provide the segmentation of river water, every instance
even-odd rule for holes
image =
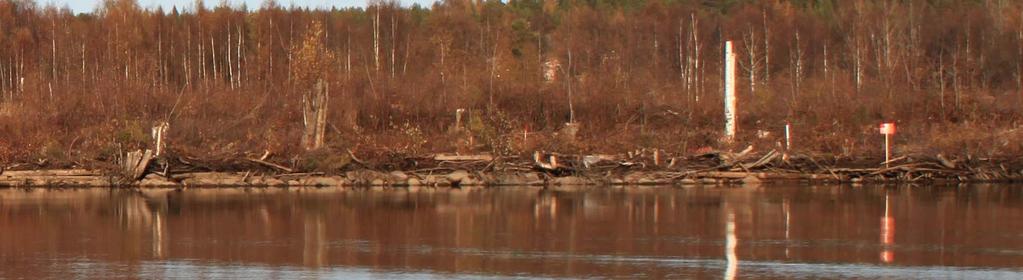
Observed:
[[[136,190],[108,189],[0,189],[0,279],[141,278],[221,279],[432,278],[442,279],[537,278],[862,279],[1023,279],[1023,185],[980,185],[976,186],[889,186],[631,187],[554,188],[516,187],[459,189],[343,188]]]

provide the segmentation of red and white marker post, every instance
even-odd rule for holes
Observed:
[[[895,123],[881,123],[879,129],[880,133],[885,136],[885,165],[886,169],[889,165],[890,157],[890,137],[896,133],[896,128]]]

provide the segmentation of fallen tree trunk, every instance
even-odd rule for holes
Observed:
[[[152,150],[137,150],[126,154],[122,167],[125,175],[129,180],[134,181],[142,178],[149,164],[153,158]]]

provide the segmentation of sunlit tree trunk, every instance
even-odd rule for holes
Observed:
[[[228,76],[229,88],[233,90],[235,87],[235,81],[234,68],[232,60],[232,50],[231,29],[228,25],[227,34],[227,42],[226,46],[227,54],[226,56],[227,58]]]
[[[693,85],[692,89],[694,93],[693,103],[699,103],[702,88],[701,83],[702,85],[701,63],[700,54],[701,45],[699,41],[698,28],[698,22],[696,19],[695,14],[691,14],[691,30],[690,34],[691,38],[690,45],[691,54],[690,69],[690,80]]]
[[[396,48],[397,44],[396,39],[396,20],[395,13],[392,13],[391,18],[391,43],[390,48],[391,46],[390,55],[390,75],[392,79],[395,77],[395,73],[396,69],[395,65],[396,59]]]
[[[757,40],[752,26],[750,25],[746,33],[743,37],[743,45],[745,48],[748,62],[746,66],[747,74],[749,81],[750,94],[755,94],[757,86],[757,72],[760,71],[760,64],[761,58],[758,53],[758,47],[759,43]]]
[[[373,51],[374,67],[374,71],[379,71],[380,66],[379,59],[379,39],[380,35],[379,32],[380,8],[381,7],[378,6],[374,7],[375,12],[376,12],[373,18]]]
[[[796,105],[799,92],[800,94],[803,74],[803,54],[800,37],[800,33],[796,32],[794,36],[794,44],[792,50],[791,67],[793,76],[792,79],[792,92],[791,103]]]
[[[767,15],[766,10],[762,12],[763,26],[763,34],[764,56],[764,78],[765,84],[770,83],[770,66],[771,68],[770,59],[770,31],[767,19]]]

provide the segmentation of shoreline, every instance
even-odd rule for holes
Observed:
[[[176,174],[168,178],[152,173],[137,181],[126,181],[115,175],[105,175],[101,172],[79,169],[62,169],[58,170],[37,170],[7,171],[0,175],[0,187],[34,187],[57,188],[94,187],[148,188],[184,188],[193,187],[216,188],[255,187],[429,187],[442,188],[531,186],[536,187],[589,186],[719,186],[764,185],[784,183],[811,184],[850,184],[909,183],[945,184],[956,183],[1008,183],[1023,182],[1023,176],[987,177],[980,173],[952,179],[941,178],[937,179],[890,178],[881,176],[869,177],[859,177],[844,174],[715,171],[684,173],[665,171],[638,171],[609,175],[579,175],[557,176],[538,171],[494,172],[472,172],[465,170],[427,174],[395,171],[389,172],[362,170],[333,175],[314,173],[262,174],[252,172],[196,172]]]
[[[746,185],[784,183],[852,184],[871,183],[1004,183],[1023,182],[1023,162],[1016,158],[994,159],[950,159],[943,156],[906,155],[881,164],[871,159],[845,159],[789,154],[773,150],[762,154],[753,153],[750,147],[740,152],[715,152],[683,157],[666,157],[658,152],[649,153],[640,151],[623,155],[574,155],[536,152],[531,160],[514,157],[497,157],[485,154],[475,155],[440,154],[399,159],[404,165],[382,162],[365,162],[352,156],[354,162],[333,171],[321,172],[299,169],[261,159],[238,159],[248,165],[214,165],[182,160],[171,155],[132,161],[116,170],[88,169],[52,169],[0,170],[0,187],[128,187],[132,188],[229,187],[289,187],[293,186],[392,187],[422,187],[559,186],[686,185]]]

